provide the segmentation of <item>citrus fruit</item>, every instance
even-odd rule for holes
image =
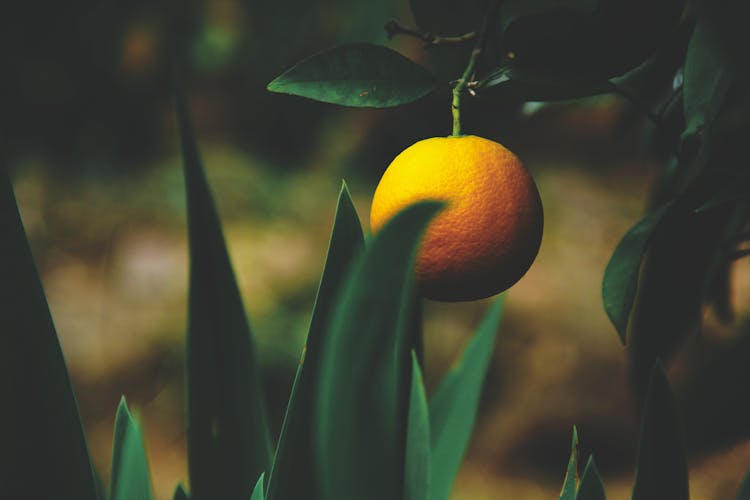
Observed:
[[[453,136],[431,138],[417,142],[398,155],[385,171],[375,191],[370,214],[370,227],[374,234],[389,220],[408,205],[424,200],[442,200],[448,205],[428,226],[417,255],[416,276],[418,288],[424,297],[435,300],[450,301],[476,300],[502,292],[517,282],[526,272],[537,255],[541,241],[543,225],[543,211],[538,191],[532,178],[517,156],[497,142],[475,136]]]

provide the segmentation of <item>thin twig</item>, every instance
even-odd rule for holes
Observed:
[[[461,135],[461,121],[460,116],[461,100],[461,96],[463,92],[469,85],[474,76],[475,68],[480,55],[484,48],[486,41],[490,23],[490,19],[494,17],[494,13],[499,4],[498,0],[489,0],[486,12],[479,33],[477,42],[470,56],[469,61],[462,76],[456,83],[452,92],[452,104],[453,126],[452,135],[457,136]],[[470,88],[471,92],[473,96],[473,89]]]
[[[476,32],[471,32],[457,36],[441,36],[430,33],[421,32],[421,31],[404,26],[392,18],[385,25],[385,29],[389,40],[398,35],[405,35],[420,39],[424,42],[426,47],[451,44],[461,44],[476,38]]]

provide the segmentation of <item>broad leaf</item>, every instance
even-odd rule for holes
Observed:
[[[413,288],[413,266],[418,243],[428,222],[442,205],[434,202],[423,202],[405,209],[380,231],[348,275],[337,300],[331,322],[327,328],[317,389],[317,403],[315,425],[317,466],[325,500],[377,500],[402,497],[404,490],[404,448],[410,384],[410,351],[405,332],[408,323],[407,310]]]
[[[577,430],[574,425],[572,438],[571,451],[566,471],[564,482],[559,496],[559,500],[576,500],[576,496],[578,479],[578,437]]]
[[[632,496],[633,500],[643,500],[659,498],[668,498],[672,500],[685,500],[689,499],[688,488],[688,473],[685,447],[675,401],[668,381],[661,363],[657,362],[654,366],[649,385],[640,433],[635,482]]]
[[[386,47],[369,44],[352,44],[337,47],[312,56],[302,61],[269,83],[267,88],[271,91],[296,95],[324,102],[354,107],[364,107],[383,108],[396,106],[417,100],[432,92],[436,86],[435,79],[427,70],[398,53]]]
[[[140,428],[133,418],[129,411],[124,396],[119,403],[115,420],[113,446],[112,464],[110,478],[110,500],[150,500],[152,496],[151,483],[147,459]]]
[[[596,2],[591,0],[537,1],[512,0],[501,4],[501,20],[505,57],[490,77],[484,79],[479,86],[487,88],[483,95],[526,100],[541,101],[578,98],[612,91],[613,87],[607,80],[629,71],[645,61],[672,31],[683,7],[684,0],[653,2],[649,0]],[[636,24],[639,30],[631,29]]]
[[[189,496],[181,483],[176,488],[173,496],[173,500],[189,500]]]
[[[525,68],[510,64],[506,64],[488,73],[478,85],[482,97],[499,100],[544,102],[575,99],[612,92],[614,88],[603,76],[582,73],[578,74],[546,68]]]
[[[427,500],[430,477],[430,436],[429,413],[423,380],[416,354],[412,350],[412,375],[406,439],[405,474],[405,483],[404,500]]]
[[[605,310],[611,321],[616,328],[622,342],[626,342],[627,325],[636,295],[640,266],[649,243],[654,232],[671,206],[671,204],[666,204],[658,209],[653,211],[627,232],[616,248],[605,270],[602,287],[602,294]]]
[[[415,21],[422,31],[441,36],[455,36],[478,31],[482,22],[483,8],[483,2],[479,0],[409,0]]]
[[[17,207],[11,183],[4,165],[0,163],[0,400],[4,402],[0,420],[0,463],[3,496],[10,498],[74,498],[78,500],[93,500],[97,498],[97,486],[76,401],[53,322]]]
[[[265,500],[264,489],[264,483],[265,473],[262,473],[255,486],[251,495],[250,500]]]
[[[606,500],[605,490],[601,476],[595,463],[593,455],[590,455],[581,478],[577,495],[575,500]]]
[[[481,391],[492,356],[494,342],[500,321],[503,305],[503,296],[494,303],[465,349],[459,361],[442,380],[429,401],[432,457],[431,462],[430,500],[444,500],[449,498],[453,483],[462,461],[470,440],[480,400]]]
[[[535,0],[531,1],[527,0],[504,0],[500,5],[500,11],[501,25],[503,30],[518,20],[525,17],[545,14],[554,15],[563,12],[594,13],[598,6],[600,0]]]
[[[316,459],[313,438],[313,422],[316,405],[315,385],[321,371],[323,336],[329,323],[336,296],[356,255],[362,251],[364,242],[361,226],[347,189],[344,183],[340,192],[326,261],[312,315],[305,348],[295,379],[283,424],[266,494],[268,500],[294,500],[300,498],[311,500],[322,499],[315,471]]]
[[[182,146],[187,196],[190,261],[189,319],[187,337],[187,380],[188,460],[192,498],[199,500],[215,498],[244,500],[261,473],[266,470],[270,462],[271,444],[261,389],[260,373],[254,345],[224,239],[217,211],[211,196],[189,119],[185,96],[178,92],[177,107]]]

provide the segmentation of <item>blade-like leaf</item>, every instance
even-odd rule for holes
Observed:
[[[483,2],[479,0],[410,0],[411,9],[415,20],[422,31],[444,36],[449,35],[460,35],[478,31],[482,22]]]
[[[405,466],[405,483],[404,500],[427,500],[430,476],[430,436],[429,413],[423,380],[416,354],[412,350],[412,380],[410,396],[407,431]]]
[[[138,425],[130,415],[124,396],[119,403],[115,420],[112,462],[110,481],[110,500],[148,500],[152,498],[150,477],[147,459],[142,436]]]
[[[211,196],[189,119],[185,95],[178,91],[177,106],[179,127],[181,135],[187,196],[190,262],[189,322],[187,336],[187,379],[188,459],[192,497],[197,500],[215,498],[244,500],[260,474],[268,467],[272,450],[261,389],[260,374],[253,341],[225,243],[217,211]]]
[[[97,498],[97,487],[77,406],[66,366],[47,303],[17,207],[11,183],[4,165],[0,164],[0,399],[3,403],[0,419],[0,479],[4,498],[70,498],[92,500]]]
[[[470,440],[480,400],[482,386],[491,360],[494,342],[501,317],[503,302],[502,295],[495,302],[483,320],[476,333],[465,349],[460,360],[442,380],[429,401],[432,451],[430,493],[427,497],[433,500],[444,500],[448,498],[455,478]]]
[[[347,277],[326,335],[317,390],[318,400],[315,423],[318,473],[326,500],[377,500],[402,497],[404,490],[404,451],[410,382],[410,353],[405,333],[408,323],[407,310],[413,287],[413,264],[419,240],[427,223],[442,205],[435,202],[422,202],[404,210],[379,232]]]
[[[665,498],[676,500],[689,499],[688,486],[688,473],[685,447],[681,430],[681,423],[678,418],[677,409],[669,383],[661,363],[657,361],[651,375],[641,427],[635,481],[632,498],[638,500]]]
[[[294,500],[300,498],[311,500],[325,500],[317,496],[319,492],[315,470],[315,454],[313,438],[313,422],[316,402],[315,385],[321,370],[321,362],[323,339],[339,289],[356,255],[362,251],[364,239],[359,220],[345,184],[343,184],[339,197],[326,261],[313,311],[302,361],[298,368],[288,405],[266,493],[268,500]]]
[[[577,495],[575,500],[606,500],[604,485],[594,460],[593,455],[590,455],[581,478]]]
[[[173,500],[189,500],[189,496],[181,483],[176,488],[173,496]]]
[[[576,496],[578,479],[578,436],[576,427],[574,425],[572,438],[571,451],[566,471],[564,482],[559,496],[559,500],[575,500]]]
[[[265,473],[262,473],[257,482],[253,490],[250,500],[265,500],[264,489],[264,483]]]
[[[337,47],[312,56],[302,61],[269,83],[267,88],[271,91],[296,95],[324,102],[354,107],[364,107],[383,108],[396,106],[414,101],[432,92],[436,86],[435,79],[427,70],[398,53],[386,47],[369,44],[352,44]]]
[[[626,342],[627,327],[630,314],[636,295],[640,265],[652,236],[654,232],[671,206],[669,202],[648,215],[629,230],[617,246],[605,270],[602,286],[602,294],[605,310],[611,321],[616,328],[622,342]]]

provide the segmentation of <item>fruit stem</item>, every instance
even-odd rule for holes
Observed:
[[[460,111],[462,94],[466,87],[475,67],[477,58],[481,52],[481,46],[478,46],[473,49],[467,66],[461,78],[456,83],[452,92],[452,109],[453,123],[452,136],[461,136],[461,122]]]
[[[461,136],[461,98],[464,91],[467,87],[474,73],[476,64],[483,50],[487,37],[490,21],[495,15],[500,0],[488,0],[487,7],[477,39],[477,42],[471,53],[468,63],[460,79],[456,81],[452,93],[452,109],[453,123],[452,136]]]

